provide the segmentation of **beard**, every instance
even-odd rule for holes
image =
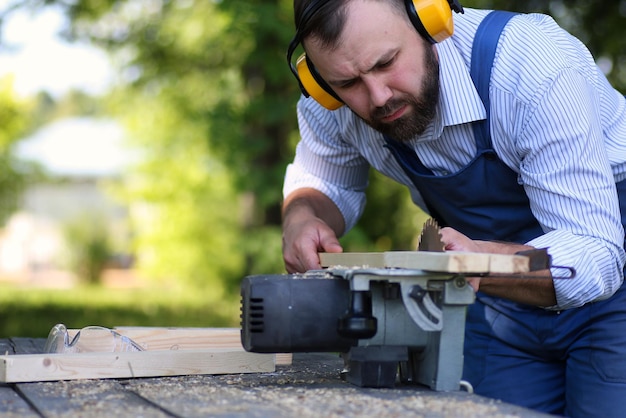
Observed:
[[[368,119],[362,119],[372,128],[397,141],[407,141],[422,134],[433,120],[435,116],[440,93],[439,80],[439,66],[434,51],[428,43],[424,55],[424,65],[425,73],[421,88],[421,94],[417,97],[410,96],[390,99],[383,107],[376,108],[372,111]],[[410,112],[391,122],[382,122],[381,119],[403,106],[408,106]]]

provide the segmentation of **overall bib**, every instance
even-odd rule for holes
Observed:
[[[613,297],[578,308],[561,311],[552,311],[478,293],[476,303],[468,307],[465,341],[463,378],[471,383],[478,394],[554,414],[585,417],[595,416],[610,417],[626,416],[626,285],[622,287]],[[432,216],[443,226],[451,226],[473,239],[494,240],[524,243],[544,233],[531,212],[528,199],[514,172],[500,160],[493,149],[489,128],[489,102],[488,89],[492,63],[501,30],[514,14],[507,12],[492,12],[482,22],[477,32],[472,53],[471,76],[487,110],[487,120],[473,123],[477,153],[466,167],[452,175],[436,176],[422,164],[415,152],[402,143],[386,138],[387,146],[422,195]],[[617,183],[622,213],[622,223],[626,224],[626,182]]]

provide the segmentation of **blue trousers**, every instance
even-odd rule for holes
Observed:
[[[591,303],[579,308],[555,312],[518,304],[503,299],[488,297],[478,293],[476,302],[468,308],[464,355],[464,379],[470,382],[477,394],[548,413],[573,417],[626,417],[626,284],[617,293],[607,300]]]

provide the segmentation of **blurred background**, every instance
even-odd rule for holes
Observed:
[[[282,179],[298,139],[295,106],[300,91],[285,62],[285,49],[293,35],[292,0],[0,0],[0,337],[19,336],[44,337],[57,322],[74,329],[89,325],[113,326],[239,326],[239,282],[245,275],[284,273],[281,252],[280,210]],[[547,13],[586,44],[613,85],[626,94],[626,1],[594,2],[586,0],[466,1],[463,6]],[[358,226],[341,240],[347,251],[413,250],[425,215],[412,206],[406,190],[372,171],[366,211]]]

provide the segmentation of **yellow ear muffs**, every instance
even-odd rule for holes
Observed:
[[[441,0],[406,0],[405,3],[409,17],[417,31],[424,37],[432,43],[440,42],[453,35],[453,28],[452,9],[458,12],[462,13],[462,7],[457,1]]]
[[[302,40],[298,28],[303,26],[320,8],[329,2],[323,0],[312,0],[303,12],[297,27],[296,33],[287,50],[287,61],[292,72],[298,81],[302,92],[307,97],[311,97],[326,109],[335,110],[344,105],[341,100],[317,72],[312,62],[303,53],[297,60],[295,66],[292,61],[292,56],[295,50]],[[419,33],[431,43],[441,42],[453,34],[452,10],[458,13],[463,13],[463,9],[458,0],[405,0],[405,6],[412,24]]]
[[[297,59],[296,64],[297,74],[302,87],[307,94],[328,110],[335,110],[344,105],[332,92],[332,90],[318,74],[304,53]]]

